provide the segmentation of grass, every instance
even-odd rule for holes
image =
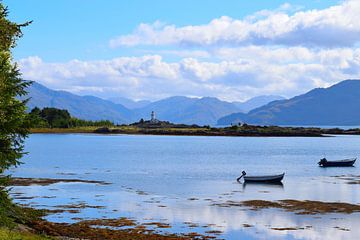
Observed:
[[[30,130],[32,134],[33,133],[92,133],[99,127],[77,127],[75,128],[33,128]]]
[[[3,190],[0,190],[0,227],[14,228],[18,224],[25,224],[39,218],[44,215],[44,212],[42,211],[29,208],[22,207],[15,204],[9,198],[7,192]]]
[[[0,227],[0,240],[49,240],[54,239],[43,235],[37,235],[32,233],[26,232],[22,232],[15,230],[9,230],[8,228]]]
[[[21,225],[25,226],[32,221],[40,218],[44,214],[43,211],[22,207],[17,205],[12,202],[5,190],[1,189],[0,192],[0,240],[39,240],[52,239],[42,235],[38,235],[28,232],[18,230]]]

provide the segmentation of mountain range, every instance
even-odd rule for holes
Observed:
[[[52,90],[34,81],[33,84],[27,89],[30,100],[27,105],[29,110],[35,107],[43,108],[46,107],[53,107],[61,109],[67,109],[72,116],[82,119],[89,120],[108,120],[120,123],[126,123],[130,122],[134,119],[134,115],[132,111],[120,104],[116,104],[110,101],[92,96],[80,96],[64,91],[58,91]]]
[[[214,125],[218,119],[226,115],[236,112],[240,110],[235,104],[223,101],[216,98],[207,97],[199,98],[190,98],[182,96],[176,96],[157,101],[152,103],[142,108],[134,110],[136,115],[140,118],[146,119],[151,111],[155,111],[158,119],[169,121],[175,123],[193,124],[204,125]]]
[[[116,123],[131,123],[142,119],[149,119],[150,111],[155,111],[158,119],[177,123],[207,125],[228,125],[240,122],[263,125],[335,125],[339,126],[350,125],[360,125],[360,80],[346,80],[327,88],[316,88],[306,93],[289,99],[285,99],[279,96],[260,96],[244,102],[226,102],[213,97],[194,98],[179,96],[175,96],[152,102],[148,101],[134,101],[130,99],[120,97],[107,100],[92,96],[80,96],[64,91],[58,91],[52,90],[38,83],[34,82],[28,90],[31,98],[28,104],[29,109],[36,107],[54,107],[68,110],[72,116],[88,120],[110,120]]]
[[[133,109],[140,108],[144,107],[151,103],[151,101],[145,100],[141,100],[137,101],[130,99],[122,97],[114,97],[106,99],[114,103],[123,105],[125,107],[129,109]]]
[[[273,101],[280,100],[284,100],[285,98],[281,96],[273,95],[264,95],[260,96],[254,97],[244,102],[233,102],[243,113],[247,113],[252,110],[267,104]]]
[[[30,99],[28,106],[29,110],[35,107],[43,108],[46,107],[53,107],[68,110],[72,116],[82,119],[91,120],[102,120],[106,119],[118,123],[131,123],[140,119],[149,119],[151,111],[155,111],[158,119],[177,123],[207,125],[215,125],[218,119],[229,114],[250,109],[250,106],[260,106],[265,100],[267,96],[262,97],[244,102],[230,102],[222,101],[216,98],[209,97],[197,98],[192,98],[181,96],[170,97],[155,102],[145,101],[134,101],[123,97],[111,98],[107,100],[92,96],[80,96],[64,91],[60,91],[52,90],[36,82],[34,82],[28,90]],[[282,97],[271,96],[269,99],[282,99]]]
[[[327,88],[316,88],[306,93],[287,100],[283,100],[273,101],[263,106],[252,110],[246,114],[240,112],[231,114],[220,118],[217,123],[220,125],[228,125],[240,122],[245,122],[250,124],[273,125],[313,125],[311,126],[322,125],[324,126],[329,125],[337,126],[354,125],[360,125],[360,80],[346,80]]]

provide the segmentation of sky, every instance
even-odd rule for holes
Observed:
[[[106,0],[51,0],[2,0],[10,10],[9,19],[21,23],[33,19],[32,24],[23,30],[24,34],[13,51],[14,59],[18,64],[24,79],[34,80],[52,89],[65,90],[81,95],[93,95],[104,98],[123,97],[134,99],[156,100],[171,96],[180,95],[194,97],[210,96],[229,101],[243,101],[254,96],[265,95],[281,95],[287,97],[292,97],[318,87],[326,87],[346,79],[360,79],[360,0],[317,0],[311,1],[251,0],[199,0],[195,1],[137,0],[128,1]]]

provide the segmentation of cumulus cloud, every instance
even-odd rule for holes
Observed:
[[[249,46],[249,47],[217,49],[215,53],[210,53],[217,56],[217,60],[211,61],[206,61],[193,58],[184,58],[176,62],[168,62],[158,55],[149,55],[141,57],[122,57],[109,60],[87,61],[73,60],[63,63],[52,63],[44,62],[40,57],[31,57],[20,60],[19,65],[25,79],[35,80],[52,88],[66,90],[83,95],[88,94],[104,97],[122,96],[137,99],[149,99],[153,100],[174,95],[201,96],[213,96],[228,100],[241,100],[261,94],[279,94],[290,97],[299,94],[316,87],[325,87],[347,78],[360,78],[360,48],[309,49],[302,47],[276,48],[265,46]]]
[[[360,7],[360,1],[356,0],[347,0],[338,5],[321,10],[316,10],[300,11],[300,8],[294,8],[287,4],[282,5],[280,8],[274,11],[264,10],[256,13],[243,19],[234,19],[224,16],[213,20],[207,24],[203,25],[193,25],[178,27],[174,25],[164,24],[158,21],[152,24],[141,23],[132,34],[119,36],[110,41],[110,47],[145,45],[159,45],[196,46],[206,47],[215,46],[273,45],[303,46],[312,47],[336,47],[353,46],[360,41],[360,23],[359,19]]]

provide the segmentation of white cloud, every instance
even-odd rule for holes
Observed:
[[[142,50],[143,53],[150,54],[155,54],[163,56],[167,56],[174,57],[172,56],[183,58],[198,58],[196,59],[204,58],[204,59],[212,57],[211,56],[211,55],[208,51],[202,50]]]
[[[137,99],[149,99],[153,100],[174,95],[201,96],[213,96],[228,100],[241,100],[263,94],[277,94],[289,97],[303,93],[315,87],[325,87],[345,79],[360,79],[360,23],[359,19],[360,7],[360,0],[347,0],[327,9],[303,11],[301,7],[284,4],[274,11],[263,10],[241,19],[234,19],[227,17],[218,18],[205,25],[186,26],[180,27],[165,24],[158,21],[153,24],[140,24],[133,34],[118,37],[109,42],[112,47],[124,46],[151,45],[142,50],[149,54],[141,57],[121,57],[108,60],[84,61],[74,60],[63,63],[48,63],[37,57],[30,57],[19,61],[24,78],[37,81],[55,89],[62,89],[81,94],[91,94],[102,97],[122,96]],[[163,56],[171,56],[172,62],[165,60]],[[151,47],[157,44],[161,47]]]
[[[256,13],[243,19],[234,19],[225,16],[213,20],[207,24],[203,25],[192,25],[180,27],[173,25],[167,25],[157,21],[153,24],[141,23],[132,34],[120,36],[111,40],[110,47],[145,45],[166,45],[189,46],[200,46],[204,47],[215,46],[271,45],[307,46],[316,47],[352,46],[360,41],[360,23],[359,19],[360,7],[360,1],[356,0],[347,0],[338,5],[321,10],[317,10],[299,11],[301,8],[285,4],[275,11],[264,10]],[[295,12],[292,14],[288,12]]]
[[[168,62],[158,55],[149,55],[141,57],[122,57],[109,60],[87,61],[74,60],[64,63],[46,63],[38,57],[31,57],[18,61],[25,79],[35,80],[52,88],[68,90],[80,94],[91,94],[102,97],[121,96],[137,99],[156,99],[176,95],[199,96],[213,96],[228,100],[241,100],[261,94],[278,94],[290,97],[304,92],[316,87],[325,87],[347,78],[360,78],[360,49],[345,48],[323,49],[309,49],[302,47],[278,48],[263,46],[251,46],[247,47],[218,49],[212,54],[218,58],[214,61],[204,61],[194,58],[184,58],[176,62]]]

